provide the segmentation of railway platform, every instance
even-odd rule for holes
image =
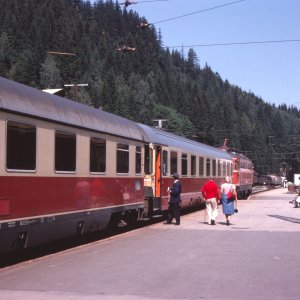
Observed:
[[[241,200],[238,204],[239,212],[232,217],[232,225],[227,226],[221,210],[215,226],[208,225],[203,210],[182,216],[181,226],[157,224],[54,254],[0,269],[0,298],[6,300],[17,300],[21,299],[42,300],[56,299],[67,300],[192,300],[200,299],[221,300],[292,300],[299,299],[300,293],[299,275],[300,271],[300,209],[294,208],[289,202],[295,195],[288,193],[287,189],[281,188],[253,195],[247,200]]]

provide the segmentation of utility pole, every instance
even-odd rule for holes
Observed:
[[[73,83],[75,84],[64,84],[65,87],[72,87],[73,89],[73,100],[77,101],[78,87],[83,87],[88,86],[87,82],[86,84],[79,84]]]
[[[163,127],[163,122],[169,121],[166,119],[153,119],[152,121],[158,122],[157,126],[155,126],[155,128],[162,129]]]

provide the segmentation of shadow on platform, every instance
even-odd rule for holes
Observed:
[[[279,219],[289,222],[294,223],[300,224],[300,219],[296,218],[289,217],[277,215],[268,215],[268,216]]]

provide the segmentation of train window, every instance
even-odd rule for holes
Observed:
[[[163,150],[163,167],[162,172],[165,177],[168,173],[168,152],[165,150]]]
[[[117,146],[117,173],[128,173],[129,171],[129,145],[118,143]]]
[[[237,160],[235,159],[233,159],[231,167],[233,172],[233,170],[237,170]]]
[[[196,156],[192,155],[191,158],[191,175],[194,176],[196,175]]]
[[[227,176],[231,176],[232,172],[232,164],[229,162],[227,162]]]
[[[204,176],[204,159],[203,157],[199,157],[199,176],[202,177]]]
[[[208,178],[211,174],[211,161],[208,157],[206,160],[206,175]]]
[[[219,160],[218,159],[217,164],[218,174],[217,174],[220,178],[221,174],[221,161]]]
[[[8,121],[7,124],[6,162],[6,168],[12,170],[28,170],[32,171],[36,169],[36,127],[32,125],[25,124],[12,121]]]
[[[182,154],[181,161],[181,174],[184,176],[188,175],[188,171],[187,169],[188,163],[188,159],[187,154]]]
[[[136,170],[136,174],[141,174],[141,170],[142,166],[140,165],[142,165],[141,161],[142,157],[141,148],[142,147],[138,146],[136,148],[136,162],[135,160],[136,167],[135,172]]]
[[[240,163],[240,161],[236,160],[234,167],[234,170],[239,170],[241,168]]]
[[[226,163],[227,162],[223,161],[222,166],[222,175],[223,177],[227,176],[226,169]]]
[[[177,168],[178,170],[177,156],[177,152],[171,151],[171,174],[179,172],[178,171]]]
[[[152,148],[148,145],[145,145],[145,149],[144,166],[144,171],[146,175],[152,174],[152,170],[153,156],[153,152]]]
[[[55,136],[55,171],[75,172],[76,168],[76,135],[74,134],[69,133],[61,131],[56,131]]]
[[[96,138],[91,138],[90,141],[90,172],[101,173],[105,172],[106,170],[106,142],[104,139]]]
[[[212,161],[212,173],[214,177],[216,176],[217,172],[217,166],[216,161],[214,158]]]

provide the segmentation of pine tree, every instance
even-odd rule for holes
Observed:
[[[56,65],[55,60],[52,55],[47,55],[46,59],[42,66],[40,73],[41,80],[41,84],[43,88],[54,88],[61,87],[62,85],[62,80],[60,74],[60,70],[58,69]]]

